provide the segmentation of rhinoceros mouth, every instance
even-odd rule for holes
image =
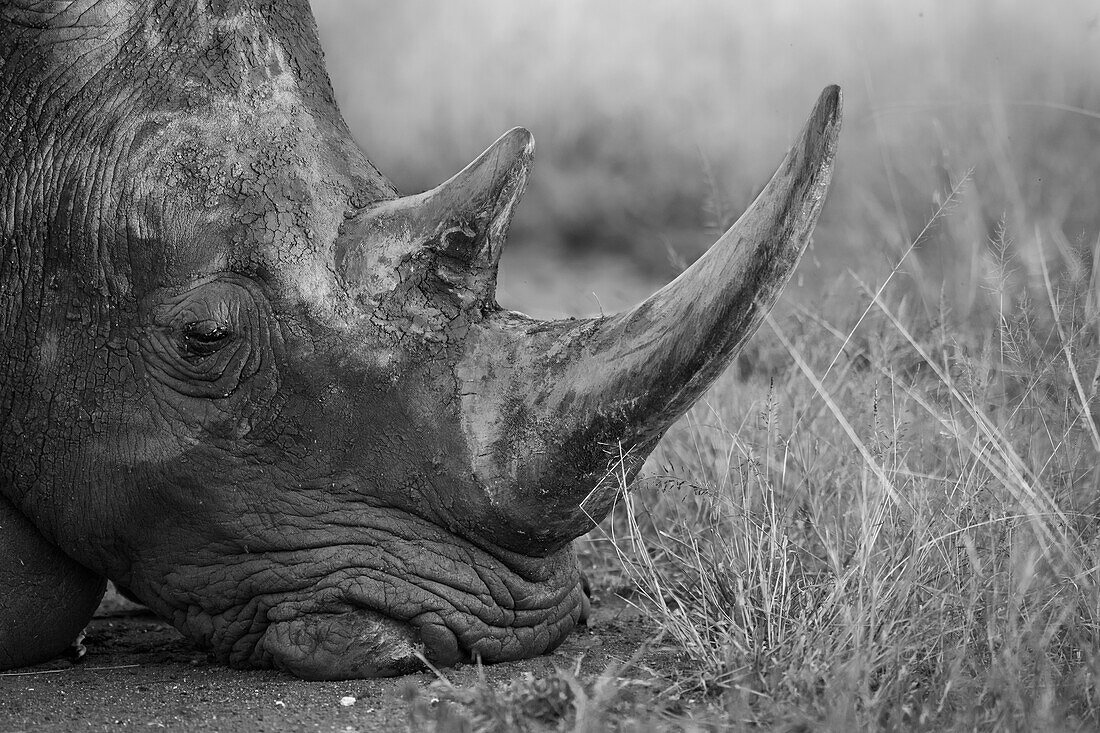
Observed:
[[[432,666],[449,666],[461,662],[495,662],[512,661],[552,651],[568,636],[582,613],[577,609],[554,621],[530,627],[497,627],[479,635],[471,625],[464,634],[440,619],[417,618],[410,622],[402,622],[366,608],[347,611],[305,615],[270,624],[261,639],[258,650],[262,658],[275,667],[307,679],[347,679],[408,674]]]
[[[411,627],[370,611],[357,610],[344,612],[307,615],[271,624],[264,633],[260,646],[261,653],[276,667],[300,677],[313,680],[392,676],[410,673],[423,667],[426,649]]]
[[[329,574],[303,590],[290,593],[264,614],[266,627],[247,659],[229,661],[278,667],[299,676],[318,680],[406,674],[430,664],[443,667],[461,662],[502,662],[535,656],[555,649],[587,613],[587,599],[571,546],[545,558],[526,557],[507,551],[477,546],[423,520],[406,520],[411,536],[375,536],[369,544],[344,545],[308,551],[301,561],[285,563],[287,567],[330,568]]]
[[[256,651],[269,664],[306,679],[342,679],[402,675],[431,666],[449,666],[462,662],[500,662],[521,659],[552,651],[565,639],[585,613],[586,599],[579,584],[562,590],[556,603],[544,609],[497,608],[497,624],[489,624],[484,617],[454,602],[433,611],[418,613],[402,621],[403,614],[379,612],[377,598],[367,591],[349,593],[352,608],[297,615],[268,624]]]

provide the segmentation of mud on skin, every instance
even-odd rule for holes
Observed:
[[[497,264],[533,158],[532,136],[520,128],[507,133],[454,178],[426,193],[402,197],[355,146],[334,101],[307,1],[12,0],[0,10],[0,339],[0,598],[0,668],[32,664],[63,652],[90,616],[108,576],[224,662],[238,666],[275,666],[310,679],[405,674],[423,663],[512,660],[551,651],[584,615],[587,603],[571,542],[607,512],[623,472],[632,477],[664,432],[719,375],[774,301],[805,247],[824,200],[839,132],[840,90],[826,88],[795,145],[750,210],[690,270],[631,312],[596,319],[542,322],[500,309],[495,300]]]

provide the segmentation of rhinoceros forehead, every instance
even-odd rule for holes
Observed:
[[[258,25],[246,16],[236,16],[226,32],[235,43],[244,43],[248,49],[216,58],[237,68],[204,69],[201,55],[186,73],[172,78],[171,103],[135,119],[130,150],[131,185],[127,215],[146,241],[161,241],[183,276],[226,267],[243,272],[257,267],[298,269],[310,259],[329,257],[343,215],[359,198],[380,196],[359,155],[346,149],[346,135],[333,118],[320,114],[307,100],[316,91],[304,89],[294,65],[277,37],[257,31]],[[149,44],[164,44],[159,28],[147,31]],[[202,71],[216,72],[217,84],[206,80]]]
[[[207,98],[234,89],[259,88],[263,79],[290,74],[301,80],[312,105],[328,114],[334,109],[332,92],[319,55],[319,45],[308,40],[316,35],[307,5],[299,3],[275,3],[268,0],[177,0],[152,3],[141,0],[10,0],[0,9],[0,36],[5,42],[5,56],[19,64],[21,59],[38,63],[14,84],[32,91],[41,86],[63,97],[84,95],[88,104],[98,99],[107,113],[121,97],[141,98],[142,103],[171,108],[183,104],[194,108]]]
[[[394,196],[396,192],[356,149],[335,106],[306,5],[237,0],[204,0],[152,3],[124,0],[13,1],[0,10],[0,74],[14,107],[14,126],[5,144],[16,160],[28,161],[20,177],[36,177],[43,164],[32,162],[45,150],[62,151],[47,164],[52,170],[40,200],[65,202],[48,215],[51,246],[71,252],[63,260],[97,261],[107,251],[110,258],[85,269],[104,273],[109,290],[126,299],[154,288],[227,268],[238,271],[294,267],[331,246],[342,214],[351,205]],[[17,207],[41,207],[33,200],[15,202]]]
[[[345,212],[351,208],[361,186],[355,175],[325,147],[325,135],[311,116],[277,102],[248,109],[227,100],[201,113],[149,114],[137,131],[128,190],[121,205],[132,242],[140,241],[153,259],[145,264],[168,280],[200,276],[227,269],[240,272],[296,270],[314,260],[332,261],[332,248]]]

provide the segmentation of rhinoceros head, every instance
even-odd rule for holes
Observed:
[[[570,542],[606,514],[623,477],[632,478],[663,433],[715,379],[759,322],[801,255],[825,196],[839,128],[839,90],[827,88],[797,142],[753,206],[692,268],[630,312],[601,318],[544,322],[500,309],[495,300],[497,263],[533,157],[532,136],[520,128],[507,133],[468,167],[433,191],[402,198],[354,145],[334,101],[307,1],[269,0],[13,0],[0,9],[0,235],[3,239],[0,378],[2,492],[48,541],[94,573],[111,577],[218,657],[239,666],[276,666],[310,678],[397,674],[430,662],[516,660],[555,648],[584,613],[586,599]]]

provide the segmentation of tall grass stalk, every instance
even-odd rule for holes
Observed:
[[[769,317],[770,334],[790,359],[767,382],[724,380],[663,443],[644,477],[622,499],[606,530],[636,590],[638,603],[691,660],[669,692],[709,694],[725,725],[754,725],[824,729],[1094,729],[1100,725],[1097,642],[1100,620],[1096,401],[1097,341],[1094,252],[1056,278],[1041,259],[1041,298],[1010,277],[1011,261],[987,268],[993,317],[987,330],[952,325],[949,312],[923,322],[885,287],[871,287],[854,276],[868,304],[847,326],[795,317],[783,325]]]

